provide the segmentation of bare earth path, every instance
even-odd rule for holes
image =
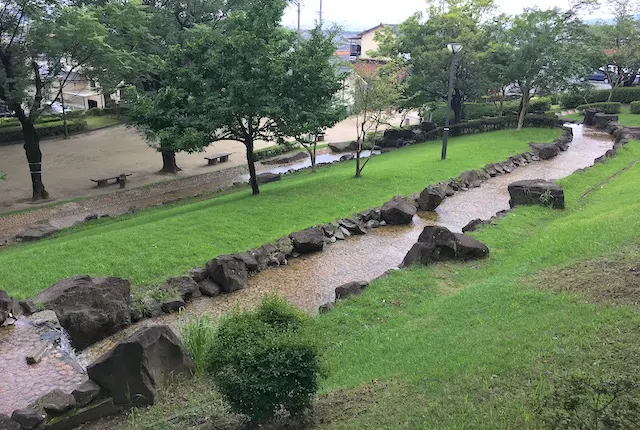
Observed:
[[[21,145],[0,146],[0,169],[7,174],[7,179],[0,182],[0,213],[21,210],[27,211],[0,217],[0,244],[36,223],[47,221],[57,227],[68,227],[92,214],[104,214],[115,215],[125,213],[133,207],[139,209],[179,199],[213,192],[229,187],[243,175],[247,175],[245,149],[242,143],[233,141],[223,141],[213,144],[202,153],[177,155],[177,163],[183,170],[175,175],[158,174],[162,157],[153,149],[148,147],[143,138],[135,130],[122,126],[117,126],[62,139],[43,140],[41,144],[43,155],[43,170],[45,185],[55,200],[37,205],[32,204],[29,199],[31,186],[24,151]],[[351,117],[326,131],[326,142],[353,141],[356,137],[355,120]],[[120,190],[115,186],[96,188],[90,178],[114,176],[122,172],[132,173],[126,189]],[[213,166],[207,166],[204,156],[222,152],[231,153],[229,162]],[[268,142],[255,142],[258,149],[273,145]],[[46,206],[53,203],[73,199],[77,200],[53,206]]]

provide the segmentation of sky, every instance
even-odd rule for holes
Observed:
[[[426,9],[424,0],[322,0],[323,6],[323,18],[326,23],[335,23],[347,30],[364,30],[375,26],[381,23],[392,24],[399,24],[416,11]],[[553,7],[568,8],[568,0],[496,0],[497,7],[502,12],[510,14],[520,13],[524,8],[537,6],[541,9],[547,9]],[[321,0],[302,0],[301,25],[304,29],[312,27],[317,19]],[[292,6],[287,11],[284,18],[283,24],[292,27],[297,27],[297,9]]]

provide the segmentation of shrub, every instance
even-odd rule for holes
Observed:
[[[607,102],[610,91],[606,89],[602,90],[595,90],[584,93],[574,92],[565,93],[561,95],[561,107],[568,109],[573,109],[580,105],[592,103]],[[634,101],[640,100],[640,86],[636,86],[632,87],[621,87],[614,89],[611,102],[619,102],[623,104],[629,104]]]
[[[206,366],[207,357],[213,341],[215,332],[214,326],[206,314],[198,317],[188,318],[182,327],[182,337],[183,343],[194,361],[197,373],[203,373]]]
[[[617,102],[603,102],[599,103],[584,104],[577,106],[576,109],[581,112],[587,109],[595,109],[604,113],[609,114],[615,114],[620,113],[621,109],[621,103]]]
[[[286,142],[277,145],[254,151],[254,161],[258,161],[273,157],[287,153],[291,151],[296,148],[296,144],[291,142]]]
[[[450,135],[457,136],[499,130],[516,127],[518,122],[518,116],[514,115],[505,116],[464,122],[450,126]],[[556,115],[525,115],[524,127],[555,127],[561,125],[562,122],[558,119]],[[428,132],[424,134],[425,140],[433,140],[442,137],[443,127],[439,127],[434,130]]]
[[[631,113],[634,114],[640,114],[640,101],[635,101],[631,103]]]
[[[293,417],[299,417],[311,406],[321,372],[321,367],[317,348],[302,332],[309,317],[275,296],[266,296],[257,310],[244,312],[236,311],[222,317],[210,349],[206,369],[233,410],[246,415],[257,423],[268,421],[285,411]]]
[[[551,98],[547,97],[533,97],[530,101],[529,108],[529,112],[539,112],[543,113],[551,109]]]
[[[35,124],[39,137],[48,137],[62,135],[64,134],[64,124],[62,120],[58,119],[56,122],[37,123]],[[0,143],[18,142],[23,140],[23,135],[21,125],[14,125],[10,127],[0,128]],[[67,120],[67,128],[69,133],[71,133],[85,130],[87,123],[82,119]]]

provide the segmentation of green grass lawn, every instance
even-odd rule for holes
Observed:
[[[88,274],[96,276],[118,276],[130,279],[135,286],[158,283],[170,276],[178,275],[220,254],[243,251],[312,225],[331,221],[382,203],[394,195],[408,195],[422,190],[426,185],[453,177],[465,170],[479,168],[488,163],[502,160],[513,154],[527,151],[529,141],[550,141],[560,133],[557,129],[527,129],[520,131],[510,130],[453,138],[446,162],[440,161],[440,142],[433,142],[412,146],[374,158],[367,166],[361,179],[353,179],[355,163],[348,162],[321,169],[316,173],[304,172],[264,186],[260,196],[255,197],[244,191],[194,203],[151,209],[126,217],[96,222],[65,231],[55,237],[37,243],[17,245],[0,251],[0,284],[10,295],[22,298],[31,296],[61,279],[76,274]]]
[[[547,429],[552,427],[542,418],[560,403],[546,401],[569,375],[584,374],[608,384],[623,377],[639,378],[640,362],[636,359],[640,350],[640,314],[638,305],[624,305],[624,300],[596,303],[587,295],[557,293],[547,284],[552,277],[558,285],[578,283],[580,276],[562,276],[559,269],[575,267],[586,273],[599,261],[627,276],[640,268],[640,194],[636,193],[640,174],[640,141],[633,141],[618,153],[616,158],[560,181],[565,189],[566,209],[561,211],[538,207],[518,207],[493,226],[487,226],[472,235],[487,244],[492,252],[487,260],[465,263],[446,263],[391,272],[387,278],[374,281],[360,297],[340,301],[332,312],[314,318],[307,334],[317,342],[323,352],[328,377],[322,382],[311,429]],[[242,428],[227,409],[210,381],[201,376],[167,388],[154,408],[132,410],[130,417],[118,418],[144,429],[180,429],[205,422],[214,422],[221,430]],[[615,282],[608,274],[606,279],[594,273],[594,287]]]
[[[579,197],[591,187],[640,158],[640,142],[634,141],[615,159],[562,181],[566,192],[567,210],[560,211],[538,208],[517,208],[497,225],[486,228],[473,235],[488,245],[492,253],[487,261],[464,264],[445,264],[395,272],[370,286],[362,297],[340,303],[334,311],[315,320],[313,332],[326,352],[329,374],[321,390],[331,398],[339,390],[339,398],[351,407],[341,413],[339,409],[329,414],[321,428],[357,429],[366,428],[454,428],[458,429],[545,428],[536,411],[556,380],[574,372],[582,371],[605,377],[639,374],[640,367],[637,360],[628,360],[640,351],[640,315],[637,306],[594,305],[581,298],[532,288],[532,275],[583,260],[598,258],[613,260],[619,254],[630,260],[621,269],[624,273],[640,261],[640,196],[637,192],[640,168],[638,164],[578,202]],[[569,277],[559,282],[573,282]]]
[[[118,124],[123,122],[122,120],[118,120],[116,116],[110,115],[104,115],[102,116],[88,116],[84,118],[87,122],[87,126],[86,130],[88,131],[97,129],[109,126]]]
[[[619,115],[619,122],[624,125],[631,127],[640,127],[640,114],[632,114],[629,105],[623,105],[621,111]],[[574,114],[566,115],[561,118],[567,120],[581,121],[584,119],[584,115],[580,113],[576,113]]]

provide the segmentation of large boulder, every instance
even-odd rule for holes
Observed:
[[[427,226],[420,235],[418,241],[406,255],[401,266],[406,267],[415,264],[428,264],[439,261],[480,259],[489,255],[489,249],[481,242],[463,234],[457,233],[453,233],[444,227],[438,226]]]
[[[194,298],[198,298],[202,295],[199,288],[198,284],[192,277],[188,276],[181,276],[168,279],[166,284],[165,289],[172,289],[176,291],[186,303]]]
[[[320,251],[324,248],[325,242],[325,236],[324,231],[320,228],[310,228],[301,231],[292,233],[290,237],[293,243],[294,250],[299,253],[302,254]]]
[[[519,205],[538,205],[547,206],[559,209],[564,208],[564,196],[563,189],[560,185],[553,182],[540,179],[525,180],[512,183],[507,187],[510,195],[510,206],[513,207]]]
[[[468,188],[472,188],[479,187],[481,184],[483,179],[479,172],[474,170],[470,170],[472,171],[467,171],[463,172],[460,176],[460,182]]]
[[[171,377],[193,372],[194,366],[192,361],[178,338],[168,326],[153,326],[140,329],[130,336],[89,366],[87,370],[89,378],[96,383],[113,398],[115,404],[141,406],[153,404],[156,399],[157,390]]]
[[[15,236],[16,240],[25,242],[32,241],[36,241],[50,236],[60,230],[58,227],[53,226],[48,223],[42,223],[34,225],[25,231],[20,233]]]
[[[597,113],[595,114],[594,123],[595,127],[601,129],[605,129],[609,123],[613,122],[617,122],[619,119],[618,115],[613,114]]]
[[[13,299],[4,291],[0,289],[0,325],[2,325],[7,319],[12,311],[13,303]]]
[[[430,185],[421,192],[417,201],[419,209],[425,211],[434,211],[441,203],[446,197],[445,187]]]
[[[600,112],[596,109],[586,109],[584,112],[584,125],[587,126],[591,126],[595,125],[595,115]]]
[[[106,278],[92,278],[86,275],[70,277],[62,280],[35,296],[33,301],[41,304],[47,309],[53,310],[56,314],[60,323],[68,333],[75,348],[80,350],[108,336],[117,332],[130,323],[130,282],[126,280],[112,277]]]
[[[328,146],[331,150],[331,151],[339,153],[354,150],[358,149],[357,148],[357,142],[337,142],[333,143],[329,143]]]
[[[258,174],[256,177],[257,183],[260,185],[272,182],[279,181],[281,178],[280,174],[266,172],[264,173]]]
[[[59,415],[75,407],[76,405],[76,400],[74,396],[59,389],[54,389],[37,400],[37,404],[41,407],[48,413],[52,415]]]
[[[245,262],[240,256],[234,255],[221,255],[207,262],[206,267],[210,278],[221,287],[222,291],[229,293],[245,287],[248,280],[248,270]]]
[[[557,156],[559,152],[559,148],[554,144],[536,143],[528,143],[534,154],[538,156],[544,160],[548,160],[553,158]]]
[[[360,221],[355,219],[349,218],[345,218],[347,219],[342,219],[338,221],[338,223],[344,236],[358,235],[362,235],[366,234],[366,230],[364,224]]]
[[[381,217],[388,225],[402,225],[411,223],[414,215],[417,213],[416,207],[405,199],[400,197],[395,197],[383,205],[381,209]]]
[[[361,295],[363,291],[369,284],[365,281],[356,281],[354,282],[350,282],[346,284],[340,286],[335,289],[336,300],[343,299],[353,296]]]

